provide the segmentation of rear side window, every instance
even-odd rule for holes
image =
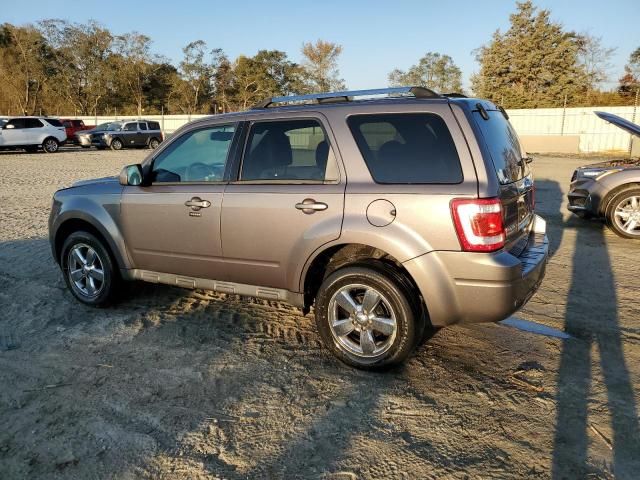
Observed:
[[[519,141],[516,132],[508,121],[500,111],[490,110],[486,110],[489,119],[485,120],[477,110],[473,112],[474,118],[476,123],[479,127],[492,159],[493,164],[499,179],[500,183],[505,184],[511,183],[519,180],[530,173],[526,162],[521,161],[523,156],[521,150]]]
[[[45,120],[51,125],[55,127],[61,127],[65,126],[63,124],[60,120],[51,118],[46,118]],[[38,125],[41,126],[42,126],[42,124]]]
[[[149,128],[149,130],[160,130],[160,125],[158,122],[150,121],[151,122],[147,122],[147,124]]]
[[[26,120],[26,128],[39,128],[43,127],[43,126],[42,122],[38,119],[30,118]]]
[[[147,124],[145,123],[140,122],[139,124],[138,122],[138,126],[139,130],[147,130]]]
[[[462,182],[463,176],[459,157],[451,135],[443,119],[436,114],[424,113],[401,114],[359,115],[349,117],[348,124],[375,183],[388,184],[456,184]]]
[[[304,119],[286,121],[260,122],[253,125],[249,134],[242,166],[241,180],[250,181],[264,180],[279,181],[316,181],[335,180],[337,176],[334,157],[330,154],[330,147],[322,127],[316,120]]]

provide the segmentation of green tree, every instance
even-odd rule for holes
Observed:
[[[55,52],[55,69],[50,96],[56,94],[62,97],[68,105],[72,106],[74,112],[82,115],[97,114],[98,107],[109,93],[109,87],[113,82],[115,71],[112,61],[112,51],[113,37],[109,31],[98,23],[91,21],[86,24],[75,24],[62,20],[43,20],[39,25],[41,31],[48,44]]]
[[[201,110],[204,104],[209,102],[213,94],[214,82],[213,82],[216,66],[213,60],[207,58],[207,46],[205,41],[199,40],[187,44],[183,49],[183,59],[179,65],[179,75],[175,77],[172,92],[172,98],[174,102],[182,112],[191,114]],[[217,58],[215,49],[211,54],[214,59]]]
[[[32,25],[18,27],[5,23],[0,28],[0,90],[3,99],[6,98],[8,104],[5,108],[21,114],[38,114],[42,107],[42,100],[41,95],[52,74],[54,52],[50,48],[41,33]]]
[[[343,49],[341,45],[319,39],[314,43],[303,43],[301,51],[304,58],[302,66],[304,70],[305,90],[311,92],[326,92],[340,90],[344,90],[346,87],[343,79],[339,77],[338,59]]]
[[[573,32],[565,32],[560,24],[552,21],[548,10],[537,10],[530,0],[517,4],[517,11],[510,16],[510,27],[503,35],[499,30],[494,33],[491,42],[477,50],[477,59],[480,64],[480,72],[472,77],[472,89],[478,96],[492,99],[510,108],[543,107],[550,107],[562,105],[565,97],[570,104],[578,102],[587,89],[588,79],[583,67],[579,64],[580,38]]]
[[[395,68],[388,76],[390,86],[421,86],[429,88],[439,92],[462,92],[462,86],[461,82],[462,76],[462,72],[456,65],[450,56],[434,52],[428,52],[419,60],[418,64],[411,66],[406,72]]]

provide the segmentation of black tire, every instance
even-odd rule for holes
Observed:
[[[157,148],[159,146],[160,142],[157,138],[151,138],[149,141],[149,148],[153,150]]]
[[[67,237],[61,249],[60,263],[66,285],[77,300],[85,304],[98,307],[105,306],[114,301],[122,283],[109,252],[102,242],[92,234],[84,231],[76,231]],[[96,291],[92,294],[89,285],[92,276],[89,269],[83,272],[83,279],[78,279],[77,274],[80,262],[72,253],[77,247],[81,254],[85,251],[84,258],[89,261],[88,249],[93,250],[97,257],[102,275],[102,281],[97,281],[98,275],[92,279]],[[84,280],[86,292],[81,288]],[[93,265],[98,265],[94,260]],[[76,271],[75,276],[71,273]],[[80,282],[79,286],[76,280]]]
[[[59,152],[60,144],[57,139],[56,139],[52,137],[49,137],[44,140],[42,144],[42,148],[45,153],[55,153]]]
[[[633,187],[623,190],[615,195],[608,204],[605,217],[607,225],[612,231],[622,238],[640,240],[640,187]],[[620,224],[624,220],[620,220],[616,215],[616,209],[627,204],[629,213],[631,219],[635,218],[636,226],[632,233],[627,230]],[[635,198],[635,208],[630,204]]]
[[[123,148],[123,144],[121,140],[118,138],[116,138],[111,141],[110,148],[113,150],[120,150]]]
[[[326,278],[319,289],[315,302],[315,315],[317,327],[323,342],[338,359],[351,366],[364,369],[375,369],[399,364],[408,358],[423,336],[425,316],[416,314],[406,289],[391,275],[384,273],[380,269],[363,266],[348,266],[335,271]],[[336,320],[335,316],[338,311],[348,317],[348,312],[336,306],[338,294],[353,287],[353,292],[371,289],[381,296],[383,300],[375,308],[389,311],[381,316],[395,317],[395,333],[386,336],[379,332],[373,333],[374,347],[382,349],[378,354],[374,350],[367,355],[363,346],[360,354],[344,344],[357,343],[362,334],[361,330],[354,330],[346,336],[337,335],[332,324],[348,320],[357,328],[366,329],[350,318]],[[379,317],[379,313],[371,312],[373,316]],[[357,298],[352,298],[358,303]]]

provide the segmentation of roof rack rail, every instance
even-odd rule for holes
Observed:
[[[464,94],[457,92],[452,92],[450,93],[445,93],[441,95],[448,98],[468,98],[468,96]]]
[[[345,102],[352,101],[354,97],[381,96],[379,95],[394,96],[401,96],[411,94],[416,98],[438,98],[442,96],[426,87],[409,86],[407,87],[396,87],[376,89],[345,91],[300,95],[275,97],[267,99],[255,105],[252,109],[263,109],[277,103],[305,102],[314,103],[324,103]]]

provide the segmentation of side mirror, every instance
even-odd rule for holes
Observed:
[[[139,164],[132,164],[124,167],[121,171],[119,177],[119,183],[124,186],[138,186],[142,184],[143,177],[141,165]]]

